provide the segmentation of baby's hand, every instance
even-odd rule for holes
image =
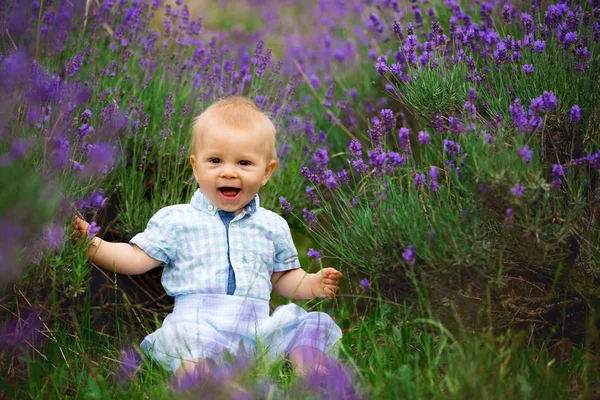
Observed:
[[[98,230],[95,221],[91,225],[84,220],[76,216],[73,216],[73,227],[77,235],[81,238],[86,236],[91,240],[95,234]]]
[[[316,297],[321,297],[334,298],[339,290],[339,282],[342,277],[342,273],[333,268],[324,268],[315,274],[315,279],[313,284],[311,288],[311,293]]]

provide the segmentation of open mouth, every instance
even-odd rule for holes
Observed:
[[[225,198],[232,199],[236,197],[240,191],[241,190],[240,188],[228,187],[222,187],[218,188],[218,190]]]

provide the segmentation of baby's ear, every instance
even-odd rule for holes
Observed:
[[[269,161],[265,169],[264,175],[261,184],[262,185],[264,186],[268,181],[277,167],[277,162],[276,160],[272,160],[270,161]]]

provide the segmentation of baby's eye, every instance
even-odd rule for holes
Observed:
[[[240,161],[240,165],[244,166],[248,166],[251,165],[250,161],[245,160],[241,160],[243,161]]]
[[[213,158],[209,159],[210,164],[211,163],[215,163],[214,164],[220,163],[221,160],[218,158]]]

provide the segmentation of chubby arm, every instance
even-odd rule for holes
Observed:
[[[317,297],[323,297],[334,298],[339,288],[339,281],[342,277],[342,273],[332,268],[325,268],[314,274],[308,273],[300,268],[296,269],[272,273],[271,280],[273,290],[281,296],[292,299],[311,299]]]
[[[85,254],[91,262],[108,271],[115,271],[120,274],[131,275],[141,274],[160,265],[162,261],[157,260],[147,255],[140,247],[126,243],[113,243],[105,241],[95,236],[92,240],[90,245],[86,250]],[[87,235],[89,224],[85,221],[75,216],[73,219],[73,226],[79,237],[83,238]]]
[[[90,261],[104,269],[127,275],[136,275],[144,273],[162,264],[162,261],[157,260],[147,255],[140,247],[126,243],[114,243],[105,241],[95,236],[90,247],[85,251]]]

